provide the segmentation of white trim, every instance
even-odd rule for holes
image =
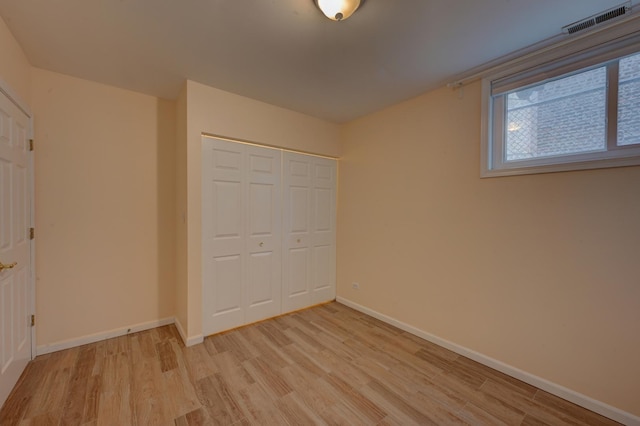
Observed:
[[[189,347],[194,345],[203,343],[204,341],[204,337],[202,334],[198,334],[200,335],[193,336],[187,339],[186,343],[185,341],[185,346]]]
[[[30,315],[34,315],[36,321],[34,325],[30,327],[31,339],[31,359],[34,360],[37,354],[36,341],[36,329],[37,325],[36,308],[36,279],[35,281],[36,273],[36,234],[33,239],[29,241],[30,258],[29,273],[29,293],[30,297],[29,304]],[[35,229],[35,147],[34,151],[30,151],[28,160],[29,210],[29,215],[30,227]],[[30,139],[34,139],[34,119],[32,115],[29,119],[30,127],[29,131],[30,135]]]
[[[571,402],[623,424],[630,426],[640,426],[640,417],[627,412],[537,376],[452,342],[444,339],[366,307],[342,297],[336,297],[338,302],[371,316],[405,331],[478,362]]]
[[[175,323],[175,319],[171,317],[163,319],[141,323],[107,331],[83,336],[79,337],[60,341],[44,345],[37,346],[37,355],[42,355],[54,352],[101,341],[133,333],[173,324]]]
[[[174,322],[175,325],[182,340],[186,347],[187,345],[188,347],[187,342],[188,338],[187,340],[186,334],[183,327],[181,323],[177,317],[175,317]]]
[[[0,78],[0,92],[4,93],[16,106],[20,109],[31,119],[33,116],[33,114],[27,103],[23,101],[19,95],[12,89],[6,81]],[[32,129],[31,130],[31,134],[33,134]]]
[[[493,147],[489,139],[493,123],[490,92],[491,88],[490,81],[484,78],[481,82],[481,147],[480,158],[481,162],[480,169],[480,178],[489,177],[493,166]]]
[[[255,146],[263,148],[275,149],[280,151],[297,153],[307,155],[315,157],[324,158],[332,160],[337,160],[340,158],[336,157],[322,154],[318,154],[310,152],[288,148],[281,147],[276,145],[272,145],[251,141],[222,136],[204,132],[200,134],[202,138],[216,139],[236,143],[247,145]]]
[[[177,317],[175,319],[175,325],[181,337],[184,344],[188,347],[193,346],[197,344],[203,343],[205,337],[201,334],[188,338],[186,333],[181,323]]]

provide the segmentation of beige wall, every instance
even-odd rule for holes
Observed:
[[[188,310],[188,334],[190,338],[202,334],[201,323],[202,308],[201,293],[201,135],[205,133],[213,135],[329,156],[336,156],[340,155],[339,134],[339,126],[331,123],[288,110],[220,90],[194,82],[187,81],[187,202],[185,214],[187,221],[187,240]]]
[[[34,68],[32,75],[32,106],[35,115],[36,237],[36,310],[38,317],[37,342],[39,346],[174,316],[175,246],[175,106],[172,102]]]
[[[0,16],[0,50],[1,54],[0,67],[0,79],[5,81],[19,98],[21,102],[24,102],[29,105],[31,100],[31,78],[30,71],[31,67],[22,49],[9,30],[2,18]]]
[[[640,261],[640,167],[623,168],[486,179],[479,179],[480,137],[480,84],[465,88],[463,100],[450,89],[437,90],[344,126],[339,188],[338,245],[338,295],[427,332],[636,415],[640,415],[640,305]],[[350,288],[353,281],[360,282],[360,291]]]

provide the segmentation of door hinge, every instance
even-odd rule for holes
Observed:
[[[34,327],[35,325],[35,315],[32,314],[30,318],[30,323],[31,327]]]
[[[33,139],[29,139],[29,151],[34,151],[34,143]]]
[[[29,237],[32,241],[35,237],[35,230],[32,226],[30,229],[29,227]]]

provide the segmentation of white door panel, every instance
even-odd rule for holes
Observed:
[[[204,137],[202,141],[202,172],[203,292],[203,330],[205,334],[211,334],[277,315],[281,312],[281,188],[281,151]]]
[[[204,282],[203,291],[203,300],[210,301],[207,305],[206,318],[208,322],[213,322],[218,325],[221,329],[226,329],[235,327],[242,322],[244,315],[242,307],[242,299],[243,263],[240,255],[230,255],[228,256],[219,256],[208,259],[203,266],[203,278]]]
[[[8,161],[0,158],[0,190],[4,196],[0,200],[0,251],[5,252],[11,249],[12,239],[12,216],[11,212],[12,206],[8,197],[11,193],[12,173],[12,164]]]
[[[281,308],[281,159],[282,155],[279,150],[247,145],[245,146],[248,162],[247,179],[247,195],[246,199],[248,236],[246,251],[249,259],[247,283],[246,310],[246,324],[281,314]]]
[[[310,210],[311,205],[310,188],[306,187],[290,186],[289,191],[289,196],[290,196],[288,205],[290,213],[290,224],[289,231],[292,236],[308,234],[310,230],[309,224],[311,211]]]
[[[308,284],[310,280],[311,261],[309,248],[305,247],[299,248],[291,248],[288,253],[289,257],[288,261],[287,276],[288,285],[286,294],[290,299],[306,297],[304,301],[299,305],[304,307],[303,303],[310,303]],[[296,309],[294,304],[289,310]]]
[[[312,170],[311,172],[312,164],[309,157],[301,154],[290,153],[286,153],[284,157],[287,164],[287,173],[288,183],[293,186],[310,187],[312,180]]]
[[[249,284],[248,301],[249,307],[256,307],[273,302],[273,290],[274,284],[271,272],[276,266],[274,263],[274,257],[272,252],[260,252],[252,254],[249,258],[248,279]]]
[[[313,254],[312,303],[316,304],[335,299],[336,293],[336,202],[337,164],[335,160],[320,158],[314,158],[313,171],[313,190],[314,194],[313,211],[313,236],[312,240]]]
[[[311,281],[312,275],[312,250],[310,246],[312,231],[312,157],[294,153],[286,152],[283,157],[284,164],[283,171],[285,197],[283,204],[285,208],[283,214],[284,232],[283,251],[285,255],[283,262],[283,311],[288,312],[312,305]]]
[[[335,298],[335,207],[336,161],[332,160],[295,153],[286,152],[283,157],[284,165],[283,169],[284,207],[284,231],[283,252],[286,256],[283,260],[283,308],[285,312],[303,308]]]
[[[203,220],[203,236],[211,244],[207,246],[210,250],[212,255],[240,254],[244,236],[242,203],[244,195],[242,183],[242,153],[229,149],[220,149],[210,145],[203,153],[203,176],[204,180],[203,189],[206,193],[203,199],[204,206],[210,214],[209,220]]]
[[[211,208],[214,208],[215,214],[211,221],[211,233],[208,237],[211,244],[210,248],[213,255],[234,254],[240,254],[243,249],[244,239],[242,199],[243,195],[242,186],[240,182],[226,182],[214,181],[211,186],[213,190],[211,194]]]
[[[335,237],[335,233],[334,196],[334,191],[330,189],[320,188],[315,188],[314,191],[315,195],[314,206],[314,230],[315,242],[325,241],[329,245]]]
[[[249,262],[247,282],[247,302],[245,323],[249,323],[278,315],[280,312],[280,300],[275,298],[280,296],[280,288],[279,273],[275,275],[274,270],[280,270],[280,259],[271,251],[252,253],[249,257]]]
[[[1,92],[0,95],[0,263],[13,267],[0,270],[0,330],[2,334],[0,338],[0,406],[4,402],[32,355],[31,350],[30,309],[32,297],[30,283],[30,247],[28,233],[30,218],[30,198],[28,172],[28,132],[29,118]]]
[[[239,255],[214,257],[212,262],[215,282],[222,285],[213,288],[224,290],[215,292],[215,298],[214,302],[215,310],[215,314],[221,314],[242,309],[242,278],[243,264]]]
[[[314,247],[314,276],[312,280],[313,285],[312,294],[312,304],[321,303],[335,298],[335,265],[333,257],[335,253],[335,246],[329,245],[318,245]]]
[[[203,284],[203,328],[210,333],[240,326],[244,319],[244,291],[243,287],[246,265],[244,250],[244,218],[243,203],[244,193],[242,172],[243,168],[243,153],[240,146],[213,143],[214,139],[203,139],[202,156],[202,238]]]

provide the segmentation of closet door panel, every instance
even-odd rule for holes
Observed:
[[[312,303],[320,303],[324,301],[332,300],[335,296],[335,291],[333,291],[334,281],[332,272],[334,268],[334,263],[332,260],[333,248],[329,245],[316,245],[313,250],[314,256],[313,262],[314,262],[313,292]]]
[[[214,139],[203,139],[202,164],[202,201],[203,299],[203,327],[208,334],[242,325],[244,318],[244,293],[243,284],[245,280],[246,258],[244,251],[244,243],[245,237],[243,200],[245,196],[243,179],[244,155],[242,147],[226,144]]]
[[[212,241],[212,248],[215,252],[227,254],[232,252],[239,254],[242,249],[244,232],[242,228],[242,198],[243,194],[241,182],[214,181],[211,186],[212,190],[210,195],[213,213],[211,223],[212,227],[210,237]]]
[[[244,263],[239,255],[213,257],[205,266],[205,275],[209,278],[203,289],[203,299],[209,301],[207,312],[208,322],[216,326],[210,333],[236,327],[242,324],[244,316],[242,289]]]
[[[215,313],[220,314],[241,309],[242,303],[242,266],[241,257],[236,255],[229,256],[219,256],[213,258],[213,271],[215,281],[226,285],[213,287],[216,291],[214,299]]]
[[[240,147],[210,144],[204,155],[203,174],[204,178],[203,187],[204,196],[202,197],[207,217],[203,222],[203,236],[208,239],[208,246],[213,253],[220,255],[241,255],[245,233],[243,227],[244,218],[243,203],[244,194],[243,187],[243,153]]]
[[[290,223],[288,229],[290,237],[294,239],[300,236],[308,236],[310,232],[310,212],[311,200],[310,187],[292,186],[289,187],[289,202],[286,204],[289,209],[289,215]]]
[[[300,154],[285,152],[283,156],[284,165],[283,170],[284,183],[283,187],[285,192],[283,202],[284,209],[283,214],[284,231],[283,250],[284,254],[283,265],[283,311],[288,312],[312,305],[311,285],[312,273],[312,251],[310,246],[312,231],[312,176],[313,170],[312,157]]]
[[[289,255],[289,266],[287,269],[289,286],[288,287],[287,296],[291,299],[308,296],[309,292],[308,286],[309,278],[309,272],[311,268],[310,260],[310,250],[306,247],[301,247],[299,248],[291,248],[288,253]],[[304,306],[305,305],[295,306],[294,304],[293,309]]]
[[[247,154],[247,195],[246,199],[247,217],[247,238],[246,247],[249,263],[248,268],[246,302],[246,322],[253,322],[280,314],[282,301],[281,294],[281,248],[282,244],[281,225],[281,217],[282,213],[281,204],[281,151],[277,150],[252,146],[246,146]]]
[[[313,227],[312,231],[313,273],[311,290],[312,294],[312,304],[320,303],[335,299],[336,291],[336,266],[335,262],[336,252],[336,201],[336,188],[337,168],[335,160],[315,157],[313,161],[312,189],[313,195]]]

